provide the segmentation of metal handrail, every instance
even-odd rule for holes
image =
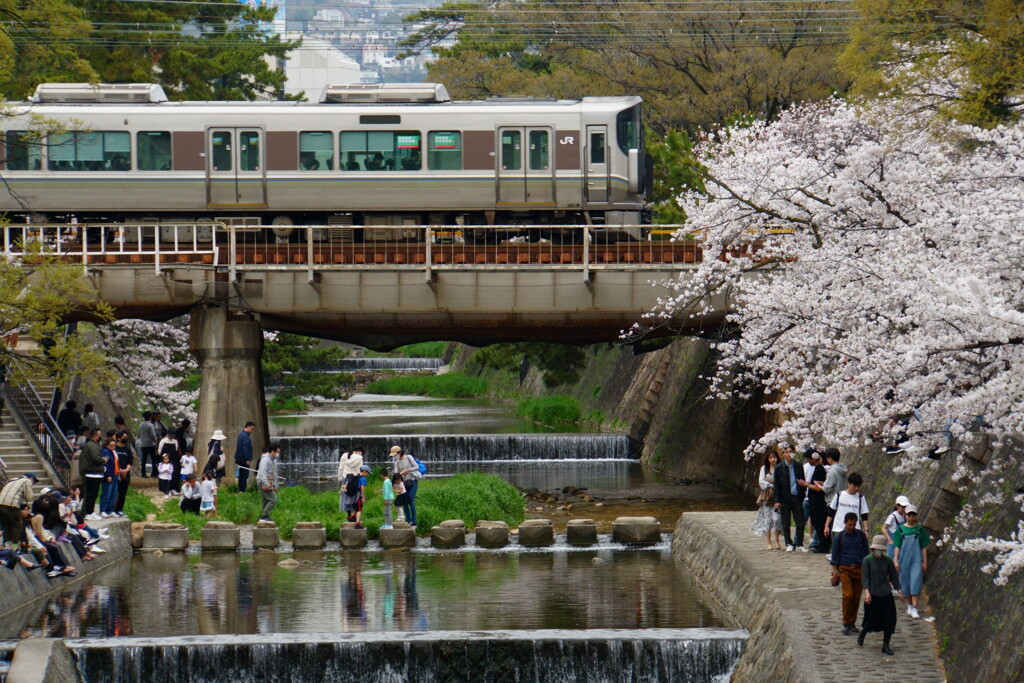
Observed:
[[[60,480],[58,484],[63,485],[70,481],[72,446],[61,432],[54,419],[45,409],[42,399],[30,384],[18,385],[7,382],[5,386],[7,404],[12,412],[16,414],[29,433]]]

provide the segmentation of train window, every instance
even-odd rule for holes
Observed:
[[[639,104],[627,110],[618,113],[616,119],[617,139],[618,145],[623,153],[627,153],[631,149],[641,149],[640,144],[640,113]]]
[[[42,147],[38,134],[18,131],[8,131],[5,136],[6,146],[6,166],[8,170],[40,170],[42,166]]]
[[[171,133],[164,131],[141,131],[136,134],[137,168],[141,171],[165,171],[172,170],[172,158]]]
[[[50,135],[48,139],[48,170],[65,171],[126,171],[131,169],[130,133],[126,132],[96,132],[81,131]]]
[[[417,131],[348,131],[340,133],[340,153],[342,170],[365,171],[415,170],[421,169],[421,134]]]
[[[461,132],[453,131],[429,132],[428,137],[428,165],[431,170],[462,170],[462,137]]]
[[[242,131],[238,133],[240,149],[239,154],[240,171],[259,171],[261,163],[260,134],[258,131]]]
[[[302,171],[331,171],[333,166],[333,137],[330,131],[314,131],[310,132],[299,132],[299,166]]]
[[[513,130],[506,130],[501,132],[501,158],[502,168],[506,170],[519,170],[521,167],[521,132]]]
[[[605,164],[605,132],[593,132],[590,136],[590,164]]]
[[[545,130],[531,130],[529,133],[529,170],[544,170],[548,169],[550,164],[549,143],[549,133]]]
[[[232,171],[232,133],[227,131],[214,131],[211,136],[212,150],[212,167],[214,171]]]

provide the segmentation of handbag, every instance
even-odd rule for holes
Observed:
[[[771,489],[761,489],[755,501],[757,505],[765,505],[770,503],[772,498]]]

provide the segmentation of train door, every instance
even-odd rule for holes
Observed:
[[[498,131],[498,204],[554,204],[554,170],[552,160],[552,132],[550,128],[532,127],[500,127]]]
[[[207,159],[208,206],[240,206],[261,207],[266,206],[265,172],[263,159],[262,130],[248,128],[210,128],[208,132]]]
[[[586,195],[588,203],[606,203],[608,199],[608,170],[607,129],[606,125],[587,125],[587,135],[586,152],[587,158]]]

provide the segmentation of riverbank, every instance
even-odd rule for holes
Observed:
[[[133,551],[130,539],[130,523],[126,518],[113,521],[96,522],[96,528],[106,527],[111,538],[101,544],[107,553],[98,555],[92,561],[84,562],[76,555],[69,544],[61,544],[62,551],[79,573],[74,577],[48,579],[42,569],[27,571],[20,567],[10,570],[0,568],[0,632],[8,632],[34,620],[47,603],[44,599],[77,584],[89,583],[97,572],[113,564],[130,560]]]
[[[764,539],[748,531],[755,512],[690,513],[682,515],[673,538],[673,555],[686,567],[692,578],[704,586],[736,622],[751,633],[731,682],[829,683],[848,680],[880,680],[907,683],[938,683],[946,680],[934,625],[926,620],[931,613],[926,594],[921,603],[922,620],[910,620],[903,609],[897,609],[898,625],[892,641],[893,657],[880,653],[881,634],[869,634],[863,648],[857,648],[855,637],[842,635],[840,589],[829,587],[830,569],[825,556],[810,553],[770,551]]]

